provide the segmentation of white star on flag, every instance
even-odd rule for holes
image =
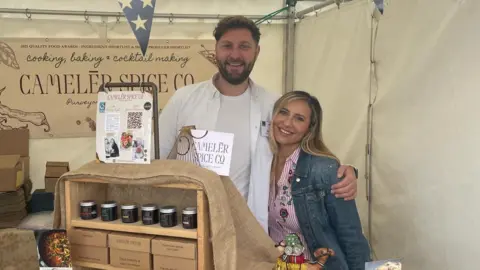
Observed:
[[[129,22],[133,32],[140,46],[143,55],[145,56],[148,46],[152,25],[155,8],[156,0],[117,0],[119,3],[128,22]]]
[[[153,9],[152,0],[142,0],[143,4],[143,8],[147,7],[148,6],[152,7]]]
[[[146,30],[145,26],[145,22],[148,20],[142,20],[140,16],[141,15],[137,15],[137,19],[134,21],[131,22],[134,23],[136,25],[136,29],[134,30],[139,30],[141,28]]]
[[[122,9],[128,8],[127,7],[131,9],[132,8],[131,4],[132,0],[119,0],[119,2],[121,5]]]

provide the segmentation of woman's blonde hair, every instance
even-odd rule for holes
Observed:
[[[308,131],[303,138],[300,144],[302,150],[309,154],[317,156],[325,156],[330,157],[336,160],[340,163],[339,159],[328,149],[323,140],[322,133],[322,127],[323,111],[317,98],[304,91],[293,91],[285,94],[276,101],[273,110],[272,121],[278,113],[289,103],[296,100],[302,100],[307,103],[311,111],[309,130]],[[276,155],[278,151],[278,145],[273,135],[273,122],[270,126],[269,135],[269,142],[272,153]]]

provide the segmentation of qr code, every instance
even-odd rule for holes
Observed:
[[[141,129],[142,127],[142,122],[143,112],[128,112],[127,117],[127,129]]]

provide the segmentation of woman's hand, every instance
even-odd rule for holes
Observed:
[[[352,200],[356,198],[357,192],[357,179],[354,168],[348,165],[341,165],[338,170],[337,175],[338,179],[344,177],[344,179],[338,183],[332,186],[332,193],[338,198],[343,198],[346,200]]]

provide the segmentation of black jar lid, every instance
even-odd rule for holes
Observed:
[[[197,208],[195,207],[189,207],[185,208],[182,212],[184,214],[188,215],[192,215],[197,213]]]
[[[134,204],[125,204],[121,206],[121,209],[124,210],[130,210],[135,209],[138,207]]]
[[[108,201],[104,202],[101,206],[103,208],[112,208],[117,206],[117,203],[114,201]]]
[[[80,206],[85,207],[93,206],[96,205],[95,201],[91,200],[84,200],[86,201],[81,201],[80,204]]]
[[[146,205],[142,205],[142,211],[154,211],[158,209],[157,205],[153,204],[144,204]]]
[[[176,211],[176,210],[175,206],[165,206],[161,208],[160,209],[160,213],[168,214],[171,213],[175,213]]]

